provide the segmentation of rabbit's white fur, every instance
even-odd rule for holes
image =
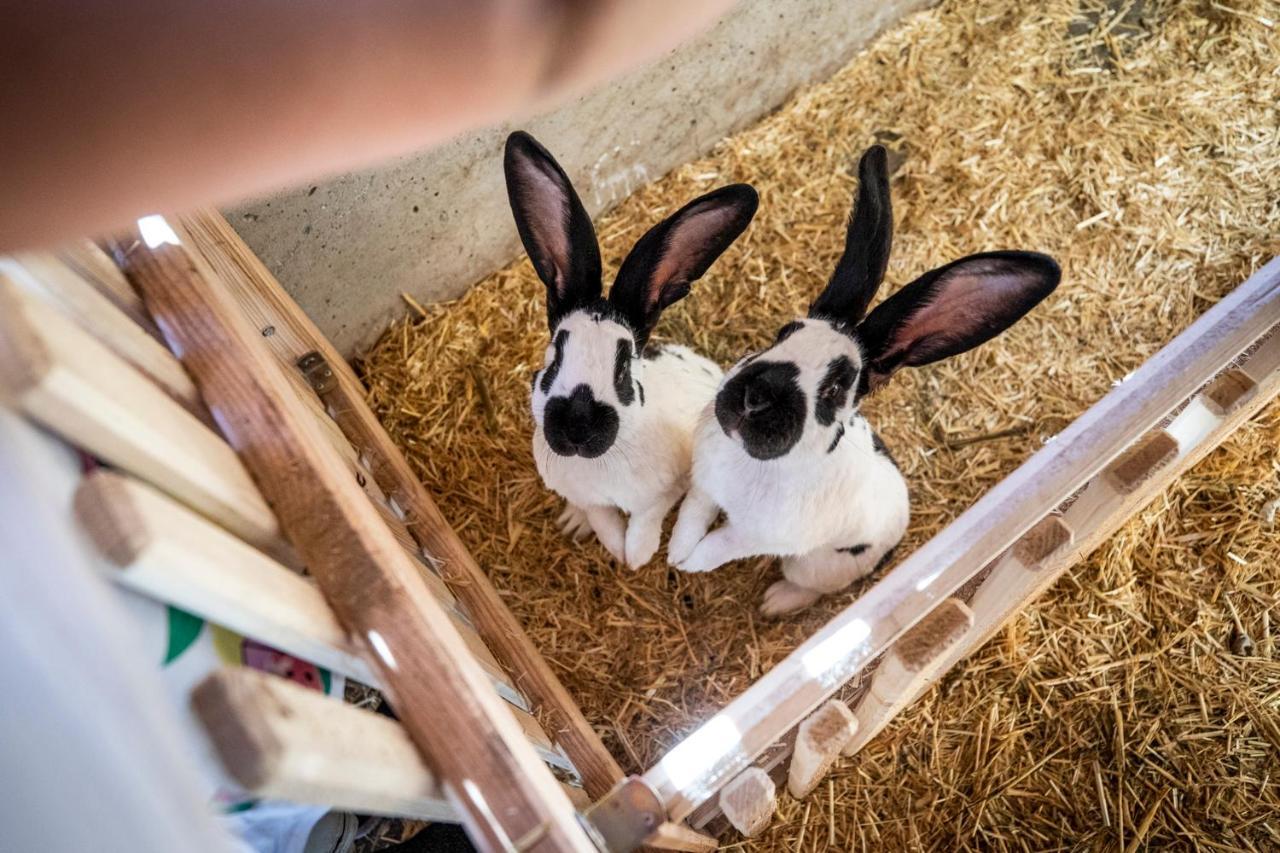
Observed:
[[[588,525],[615,559],[637,568],[650,560],[659,546],[663,519],[688,488],[694,430],[699,412],[713,399],[722,373],[716,365],[683,346],[645,346],[663,310],[680,300],[749,224],[759,204],[756,192],[745,184],[728,185],[699,196],[643,233],[623,261],[606,300],[603,296],[602,265],[594,228],[567,175],[550,153],[527,133],[515,132],[506,140],[504,170],[513,217],[534,269],[547,289],[548,324],[552,333],[543,366],[533,384],[532,408],[536,426],[533,441],[536,466],[546,485],[567,499],[570,505],[560,520],[563,531],[577,539]]]
[[[541,376],[554,357],[554,347],[548,347],[543,370],[535,378],[532,402],[535,425],[533,444],[536,466],[545,484],[566,499],[569,506],[561,520],[562,529],[574,539],[581,535],[584,520],[614,558],[634,568],[646,564],[659,548],[663,519],[688,489],[694,431],[699,412],[711,403],[723,373],[717,365],[685,346],[650,344],[654,355],[632,360],[631,376],[638,395],[630,405],[622,406],[613,384],[614,356],[617,340],[632,341],[631,331],[613,319],[584,308],[566,315],[555,331],[568,331],[562,365],[548,391],[542,391]],[[621,414],[617,436],[611,448],[599,457],[561,456],[552,451],[543,432],[543,412],[549,397],[566,394],[582,383],[594,389],[598,400],[614,405]]]
[[[829,427],[807,417],[801,441],[781,458],[762,460],[751,457],[740,442],[726,434],[715,417],[713,403],[704,409],[696,432],[692,482],[667,549],[670,561],[686,572],[707,572],[733,560],[759,555],[781,555],[784,579],[767,591],[763,612],[774,615],[812,604],[821,594],[836,592],[872,570],[903,537],[910,514],[906,482],[892,460],[877,448],[871,428],[853,403],[847,404]],[[770,360],[789,361],[800,367],[799,386],[815,388],[830,361],[842,355],[861,368],[861,355],[856,341],[820,320],[807,319],[800,328],[768,352]],[[727,522],[712,533],[706,533],[722,509]],[[844,433],[833,451],[827,452],[837,431]],[[730,378],[744,366],[745,359],[729,371]]]
[[[825,289],[810,306],[808,318],[784,325],[771,347],[736,364],[705,411],[696,436],[691,490],[682,506],[669,548],[669,560],[684,571],[706,572],[735,559],[759,555],[780,555],[784,579],[768,589],[762,611],[772,615],[803,608],[872,571],[901,540],[910,517],[905,479],[858,410],[859,400],[902,367],[925,365],[973,348],[1008,328],[1056,288],[1061,272],[1052,258],[1032,252],[1000,251],[970,255],[923,274],[866,313],[887,267],[892,235],[892,211],[886,149],[874,145],[860,159],[858,196],[847,228],[845,250]],[[721,509],[728,518],[722,528],[707,532]]]

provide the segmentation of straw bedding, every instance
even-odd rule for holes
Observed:
[[[865,407],[909,477],[914,515],[904,553],[930,537],[1280,248],[1280,32],[1276,5],[1229,0],[1084,6],[1060,1],[1030,9],[1010,0],[944,3],[893,28],[830,80],[799,93],[781,110],[636,194],[597,224],[612,269],[645,228],[698,193],[731,181],[749,181],[762,192],[761,212],[745,236],[661,323],[658,338],[693,344],[725,365],[767,341],[824,283],[841,247],[857,154],[875,139],[894,150],[897,237],[886,290],[960,254],[1009,246],[1047,251],[1061,260],[1066,274],[1060,291],[1011,332],[974,353],[903,376]],[[1280,490],[1280,406],[1273,405],[1168,491],[905,714],[802,803],[782,796],[776,822],[759,839],[725,841],[754,849],[1136,849],[1147,844],[1209,849],[1280,849],[1280,663],[1273,623],[1280,594],[1275,516]],[[531,458],[527,387],[546,345],[542,286],[522,259],[448,306],[414,307],[414,318],[392,328],[363,362],[373,405],[625,769],[641,771],[858,594],[857,588],[784,622],[763,621],[755,609],[777,570],[767,560],[747,561],[701,577],[675,573],[659,558],[637,573],[613,565],[597,544],[570,545],[554,529],[560,502],[541,486]]]

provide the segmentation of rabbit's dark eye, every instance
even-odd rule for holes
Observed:
[[[815,415],[820,425],[827,426],[832,424],[838,411],[846,404],[850,390],[857,377],[857,370],[846,356],[840,356],[830,362],[819,388],[815,405]]]
[[[635,389],[631,376],[632,352],[631,342],[625,339],[619,339],[616,346],[614,373],[614,384],[619,401],[624,405],[630,405],[635,398]]]

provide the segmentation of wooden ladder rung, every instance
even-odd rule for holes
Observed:
[[[868,742],[928,684],[936,680],[946,653],[961,642],[974,624],[974,613],[965,603],[954,597],[941,603],[915,626],[900,637],[885,655],[871,677],[869,689],[855,710],[858,721],[857,730],[846,743],[842,754],[853,755]]]
[[[230,446],[134,368],[69,319],[29,294],[0,272],[0,399],[70,442],[109,463],[137,475],[266,552],[296,565],[296,556],[282,536],[277,519]]]
[[[1073,531],[1066,524],[1061,514],[1054,512],[1042,519],[1019,538],[1012,548],[1012,554],[1025,568],[1035,569],[1046,563],[1074,540]]]
[[[733,827],[746,837],[756,836],[768,826],[776,809],[776,786],[768,774],[759,767],[750,767],[740,773],[721,790],[719,800],[721,810]]]
[[[1121,494],[1129,494],[1175,459],[1179,452],[1178,442],[1167,430],[1160,428],[1150,432],[1145,437],[1123,453],[1105,469],[1104,475],[1108,482]]]
[[[1244,370],[1232,368],[1219,375],[1203,392],[1202,398],[1207,407],[1221,418],[1227,416],[1249,401],[1257,392],[1257,382]]]
[[[171,397],[204,422],[211,423],[195,384],[167,347],[60,259],[50,254],[30,254],[0,259],[0,269],[27,292],[38,297],[61,312],[100,341],[105,346],[154,382]]]
[[[338,622],[319,590],[310,582],[141,482],[116,472],[97,471],[88,476],[77,491],[74,504],[81,524],[104,557],[120,570],[115,579],[142,594],[164,601],[290,654],[381,689],[381,681]],[[529,705],[469,625],[459,619],[454,623],[501,695],[519,711],[519,721],[537,745],[554,754],[551,764],[567,765],[529,713]]]
[[[192,691],[191,704],[227,773],[252,795],[330,806],[350,811],[455,823],[459,815],[447,801],[437,781],[402,728],[389,718],[350,706],[282,678],[242,667],[214,672]]]
[[[809,795],[828,772],[858,728],[858,720],[844,703],[830,699],[799,726],[788,772],[788,792],[799,800]]]
[[[82,240],[76,243],[65,246],[55,252],[56,257],[74,271],[86,282],[142,328],[159,341],[163,341],[163,337],[149,314],[141,297],[124,276],[113,259],[96,244],[88,240]]]

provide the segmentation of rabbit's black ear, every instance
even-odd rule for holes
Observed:
[[[1055,289],[1061,276],[1058,264],[1046,255],[1031,252],[1003,251],[971,255],[925,274],[881,303],[855,330],[864,350],[864,390],[877,388],[899,367],[923,365],[970,350],[1009,328]]]
[[[874,145],[864,153],[859,163],[859,185],[857,197],[847,226],[845,249],[826,288],[810,306],[808,315],[851,328],[861,321],[884,276],[891,248],[893,223],[886,150],[882,145]]]
[[[599,298],[602,289],[600,252],[592,223],[565,173],[551,155],[529,133],[515,132],[508,137],[505,148],[504,165],[509,200],[520,237],[537,273],[548,289],[548,323],[553,330],[564,314]]]
[[[664,309],[688,294],[691,283],[704,275],[711,265],[749,225],[758,207],[758,196],[753,188],[743,183],[724,187],[697,198],[651,229],[639,240],[624,261],[609,295],[609,302],[627,319],[641,347]]]

